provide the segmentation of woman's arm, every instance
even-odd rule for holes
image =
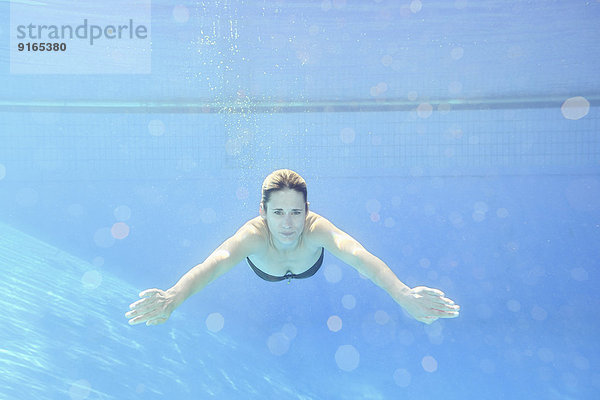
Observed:
[[[381,260],[369,252],[355,239],[335,226],[325,218],[318,216],[310,228],[310,235],[311,239],[341,260],[354,268],[384,290],[414,318],[425,323],[431,323],[439,318],[453,318],[458,316],[460,307],[451,300],[444,297],[444,293],[436,289],[421,287],[410,288],[400,281],[390,268]]]
[[[202,289],[215,279],[226,273],[246,257],[256,252],[264,242],[264,238],[250,221],[212,252],[206,260],[191,269],[172,287],[165,291],[158,289],[149,289],[139,293],[142,299],[130,305],[131,311],[125,314],[132,326],[146,321],[146,325],[155,325],[165,322],[176,308],[188,298]]]

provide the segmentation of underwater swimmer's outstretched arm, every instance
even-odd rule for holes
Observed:
[[[414,318],[421,322],[429,324],[440,318],[453,318],[458,316],[460,307],[438,290],[426,287],[410,288],[400,281],[385,263],[370,253],[356,240],[336,227],[324,217],[318,216],[306,231],[306,240],[311,241],[314,246],[323,247],[344,262],[353,267],[383,289]],[[158,289],[148,289],[139,294],[142,299],[130,305],[131,310],[126,315],[132,325],[143,323],[150,325],[164,323],[175,309],[189,297],[202,289],[211,282],[228,271],[248,256],[255,253],[265,245],[265,239],[251,223],[246,223],[239,231],[221,245],[202,263],[191,269],[171,288],[165,291]]]
[[[251,224],[247,223],[231,237],[218,247],[205,261],[189,270],[173,287],[165,291],[158,289],[148,289],[139,294],[142,299],[130,305],[131,311],[125,314],[129,319],[129,324],[133,325],[145,322],[147,326],[164,323],[175,309],[189,297],[201,290],[211,282],[228,271],[258,249],[264,240]]]
[[[439,318],[454,318],[459,316],[460,307],[451,300],[445,297],[444,293],[437,289],[420,286],[421,287],[410,288],[400,281],[389,267],[381,260],[367,251],[358,241],[336,227],[325,218],[319,217],[311,227],[311,234],[307,236],[335,256],[358,271],[384,290],[415,319],[426,324],[430,324]]]

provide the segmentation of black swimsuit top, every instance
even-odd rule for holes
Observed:
[[[247,261],[249,265],[259,277],[267,281],[274,282],[280,281],[288,279],[288,283],[293,279],[303,279],[308,278],[314,275],[318,270],[321,266],[323,262],[324,252],[324,247],[322,250],[320,257],[312,267],[305,271],[299,274],[293,274],[290,270],[283,276],[274,276],[266,273],[261,270],[254,265],[247,256]]]

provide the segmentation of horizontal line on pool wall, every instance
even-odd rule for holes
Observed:
[[[297,113],[312,112],[319,113],[342,112],[376,112],[413,111],[423,104],[429,104],[433,111],[447,112],[453,110],[531,109],[560,107],[567,97],[523,97],[459,99],[417,100],[413,101],[396,99],[351,100],[309,101],[274,101],[254,100],[246,98],[235,100],[213,101],[193,101],[183,100],[161,101],[60,100],[54,101],[24,101],[0,100],[0,112],[58,112],[103,113],[216,113],[224,114],[233,113]],[[594,94],[585,96],[592,106],[600,105],[600,95]]]

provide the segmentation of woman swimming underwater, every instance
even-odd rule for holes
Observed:
[[[233,235],[212,252],[205,261],[190,270],[169,290],[149,289],[140,293],[141,299],[130,305],[131,310],[125,314],[131,325],[142,323],[153,325],[164,323],[175,309],[188,298],[231,269],[245,259],[258,276],[269,281],[299,279],[311,277],[322,265],[324,249],[354,268],[384,290],[416,320],[429,324],[440,318],[453,318],[459,316],[460,307],[447,297],[439,290],[422,286],[411,288],[402,283],[385,263],[367,251],[358,241],[336,227],[327,219],[309,210],[306,184],[303,178],[293,171],[284,169],[272,172],[263,182],[259,216],[248,221]]]

